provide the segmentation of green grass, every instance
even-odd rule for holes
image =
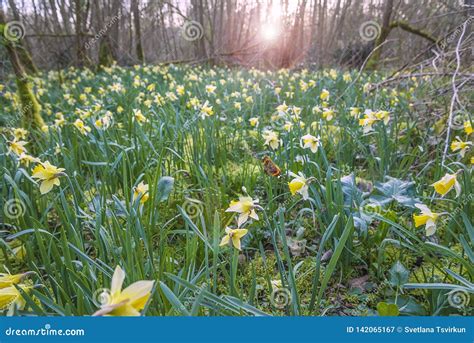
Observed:
[[[0,235],[0,272],[35,272],[27,278],[35,287],[22,295],[27,304],[14,313],[44,315],[90,315],[99,308],[95,296],[101,288],[109,288],[114,269],[119,264],[126,272],[125,286],[139,280],[155,280],[151,298],[141,313],[145,315],[376,315],[378,302],[395,303],[403,315],[471,313],[469,306],[457,308],[447,304],[451,288],[472,293],[474,243],[471,150],[463,158],[450,150],[445,166],[441,166],[447,116],[434,116],[423,104],[432,88],[428,79],[406,80],[390,88],[366,92],[363,85],[380,82],[384,75],[350,73],[353,83],[344,80],[341,70],[334,79],[328,72],[296,71],[267,72],[184,66],[138,66],[134,68],[115,67],[96,73],[74,69],[44,73],[33,80],[49,133],[29,131],[27,153],[66,170],[59,186],[43,196],[31,176],[34,164],[19,164],[16,155],[7,153],[13,130],[19,122],[14,82],[8,81],[0,95],[0,120],[5,121],[0,156],[2,209],[10,198],[22,202],[22,215],[8,215],[4,210]],[[242,240],[242,251],[219,245],[226,226],[236,227],[236,216],[224,210],[243,193],[242,186],[253,199],[259,199],[258,218],[245,224],[249,232]],[[419,211],[413,206],[417,202],[424,202],[433,212],[445,212],[434,236],[426,237],[424,227],[415,228],[412,216]],[[390,111],[389,122],[376,121],[371,132],[364,134],[358,119],[350,115],[350,106],[365,109]],[[429,186],[448,172],[463,171],[458,177],[463,193],[456,199],[453,190],[442,198]],[[309,185],[309,200],[291,194],[288,187],[290,171],[314,178]],[[289,133],[273,116],[281,103],[301,108],[300,118],[285,117],[295,125]],[[307,133],[321,137],[321,145],[316,153],[301,147],[300,138]],[[283,171],[279,178],[265,174],[260,159],[267,154]],[[213,106],[214,115],[202,118],[198,110],[186,104],[194,97]],[[274,151],[264,144],[262,134],[267,128],[279,133],[282,143]],[[133,199],[134,188],[142,181],[149,185],[149,198],[143,205]],[[408,275],[403,285],[392,282],[391,267],[399,260]],[[90,114],[82,119],[92,132],[82,135],[73,124],[83,111]],[[109,110],[113,118],[110,128],[100,129],[93,124]],[[313,106],[329,107],[337,114],[328,122]],[[399,181],[404,190],[379,191],[383,185],[391,186],[388,176]],[[141,110],[148,121],[142,125],[133,120],[133,110]],[[448,99],[435,99],[437,108],[446,111]],[[319,97],[323,88],[331,92],[325,106]],[[58,111],[66,120],[59,129],[54,123]],[[353,280],[368,275],[361,287],[351,287]],[[367,203],[382,204],[367,216]],[[205,85],[216,84],[215,94],[206,94]],[[259,117],[259,127],[250,127],[249,118]],[[454,134],[472,140],[460,127]],[[185,85],[185,95],[176,93],[177,85]],[[112,84],[120,84],[123,91],[113,91]],[[12,249],[20,247],[25,254],[15,254]],[[160,105],[155,100],[159,93],[164,98]],[[233,102],[241,102],[241,109],[236,109]],[[302,90],[301,81],[310,85]],[[173,101],[167,92],[175,93]]]

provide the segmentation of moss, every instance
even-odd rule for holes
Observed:
[[[24,128],[29,129],[32,127],[39,129],[41,129],[45,124],[40,112],[41,107],[32,90],[31,84],[24,78],[18,78],[17,76],[16,82],[18,89],[18,94],[21,102],[22,110],[22,119]]]
[[[112,57],[110,46],[107,39],[105,38],[101,40],[99,47],[99,66],[110,67],[113,63],[113,55]]]
[[[22,110],[21,110],[23,126],[25,129],[36,128],[41,129],[45,124],[41,116],[40,111],[41,107],[33,92],[32,87],[28,80],[27,74],[22,63],[21,54],[18,53],[18,49],[12,43],[5,39],[1,40],[7,51],[15,73],[18,95],[20,99]],[[4,28],[4,24],[0,24],[0,32],[3,32]]]

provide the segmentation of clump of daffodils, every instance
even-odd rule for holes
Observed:
[[[363,133],[367,133],[373,130],[373,126],[376,122],[381,121],[386,125],[387,125],[390,119],[390,113],[387,111],[380,110],[382,111],[372,112],[374,111],[367,109],[369,110],[365,110],[363,118],[359,119],[359,125],[363,127]]]

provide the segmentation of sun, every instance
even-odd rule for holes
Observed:
[[[262,38],[267,41],[273,41],[278,38],[279,34],[279,29],[275,24],[271,23],[263,23],[260,29],[260,33]]]

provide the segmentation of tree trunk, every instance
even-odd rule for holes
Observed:
[[[139,5],[138,0],[132,0],[131,3],[131,10],[133,14],[134,21],[135,35],[135,47],[137,58],[142,65],[145,62],[144,57],[144,53],[142,44],[141,39],[140,15],[139,10]]]
[[[393,7],[393,0],[387,0],[386,3],[383,15],[381,31],[380,34],[376,40],[375,47],[376,48],[383,44],[387,38],[391,30],[390,25],[390,21],[392,13]],[[378,65],[381,55],[382,49],[381,47],[374,51],[367,64],[367,69],[371,69],[371,70],[375,69]]]
[[[3,38],[0,42],[2,42],[6,49],[16,77],[17,90],[21,105],[22,121],[22,126],[27,129],[34,128],[41,129],[45,124],[40,112],[40,105],[33,91],[30,83],[28,80],[28,76],[24,69],[18,56],[17,51],[13,43]],[[0,32],[4,31],[6,20],[2,8],[0,8]]]
[[[75,22],[76,40],[76,51],[77,63],[80,68],[86,66],[88,61],[83,29],[84,25],[83,22],[86,20],[87,12],[84,13],[83,8],[83,0],[75,0],[76,24]]]
[[[20,60],[27,72],[34,74],[38,72],[38,70],[33,60],[32,60],[28,45],[22,40],[17,42],[18,48],[17,53]],[[17,21],[21,22],[18,9],[16,5],[14,0],[9,0],[9,4],[12,10],[14,19]]]

